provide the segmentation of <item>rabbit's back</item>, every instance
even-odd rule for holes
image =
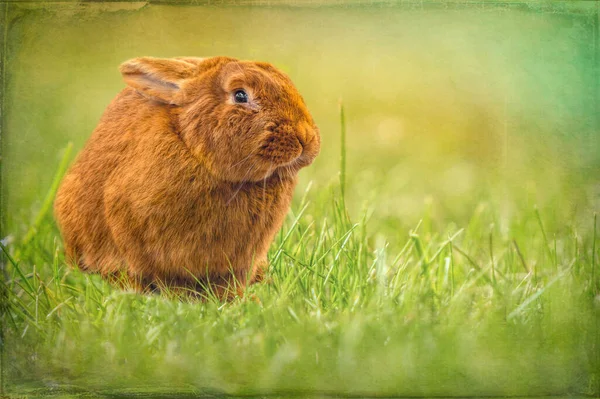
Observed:
[[[111,236],[105,217],[104,193],[107,180],[128,155],[128,147],[134,144],[132,138],[133,127],[132,122],[145,107],[139,96],[133,89],[125,88],[108,106],[92,135],[65,176],[58,190],[54,206],[56,219],[62,231],[67,258],[84,269],[91,271],[109,272],[118,270],[121,266],[120,256]],[[103,269],[99,271],[99,264]]]

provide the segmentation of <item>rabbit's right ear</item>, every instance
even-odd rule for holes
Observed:
[[[178,95],[182,83],[188,78],[193,76],[198,70],[198,64],[193,63],[180,59],[164,59],[149,57],[133,58],[120,65],[120,71],[126,83],[142,94],[157,101],[165,103],[178,105],[182,96]]]

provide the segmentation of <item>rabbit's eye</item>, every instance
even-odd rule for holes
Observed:
[[[234,99],[236,103],[248,103],[248,97],[247,93],[243,90],[236,90],[234,94]]]

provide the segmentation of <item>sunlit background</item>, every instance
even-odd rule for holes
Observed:
[[[393,234],[399,226],[413,226],[428,207],[440,225],[465,222],[479,202],[515,197],[521,205],[546,207],[569,216],[579,210],[599,207],[600,143],[598,129],[597,25],[594,2],[573,2],[551,5],[485,5],[468,7],[410,2],[393,6],[381,2],[369,7],[347,5],[299,7],[287,6],[192,7],[82,4],[48,8],[33,6],[15,12],[8,36],[5,132],[2,143],[6,233],[22,232],[47,191],[64,147],[72,140],[77,151],[83,146],[110,100],[125,86],[116,68],[125,60],[138,56],[223,55],[271,62],[289,74],[302,93],[321,130],[323,139],[322,153],[313,166],[302,171],[300,191],[311,179],[316,193],[338,178],[340,146],[339,101],[346,107],[348,139],[348,205],[356,215],[364,205],[372,208],[373,221],[384,234]],[[511,212],[509,204],[500,212]]]

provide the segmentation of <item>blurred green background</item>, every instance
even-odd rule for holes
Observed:
[[[10,4],[6,6],[7,35],[2,157],[5,234],[22,234],[42,202],[66,144],[72,140],[77,151],[83,146],[109,101],[124,87],[117,66],[129,58],[149,55],[158,57],[227,55],[245,59],[269,61],[289,74],[300,90],[322,131],[322,154],[311,167],[301,172],[301,187],[313,179],[316,193],[337,178],[339,167],[339,100],[346,104],[348,131],[348,205],[354,215],[368,202],[375,229],[393,238],[400,227],[413,226],[425,211],[432,213],[432,224],[465,223],[479,202],[491,200],[503,220],[508,220],[515,204],[551,210],[559,221],[566,218],[576,223],[578,216],[600,204],[600,143],[598,127],[598,2],[532,2],[528,3],[403,2],[343,3],[338,4],[290,2],[259,6],[257,1],[226,5],[181,6],[137,3],[102,3]]]

